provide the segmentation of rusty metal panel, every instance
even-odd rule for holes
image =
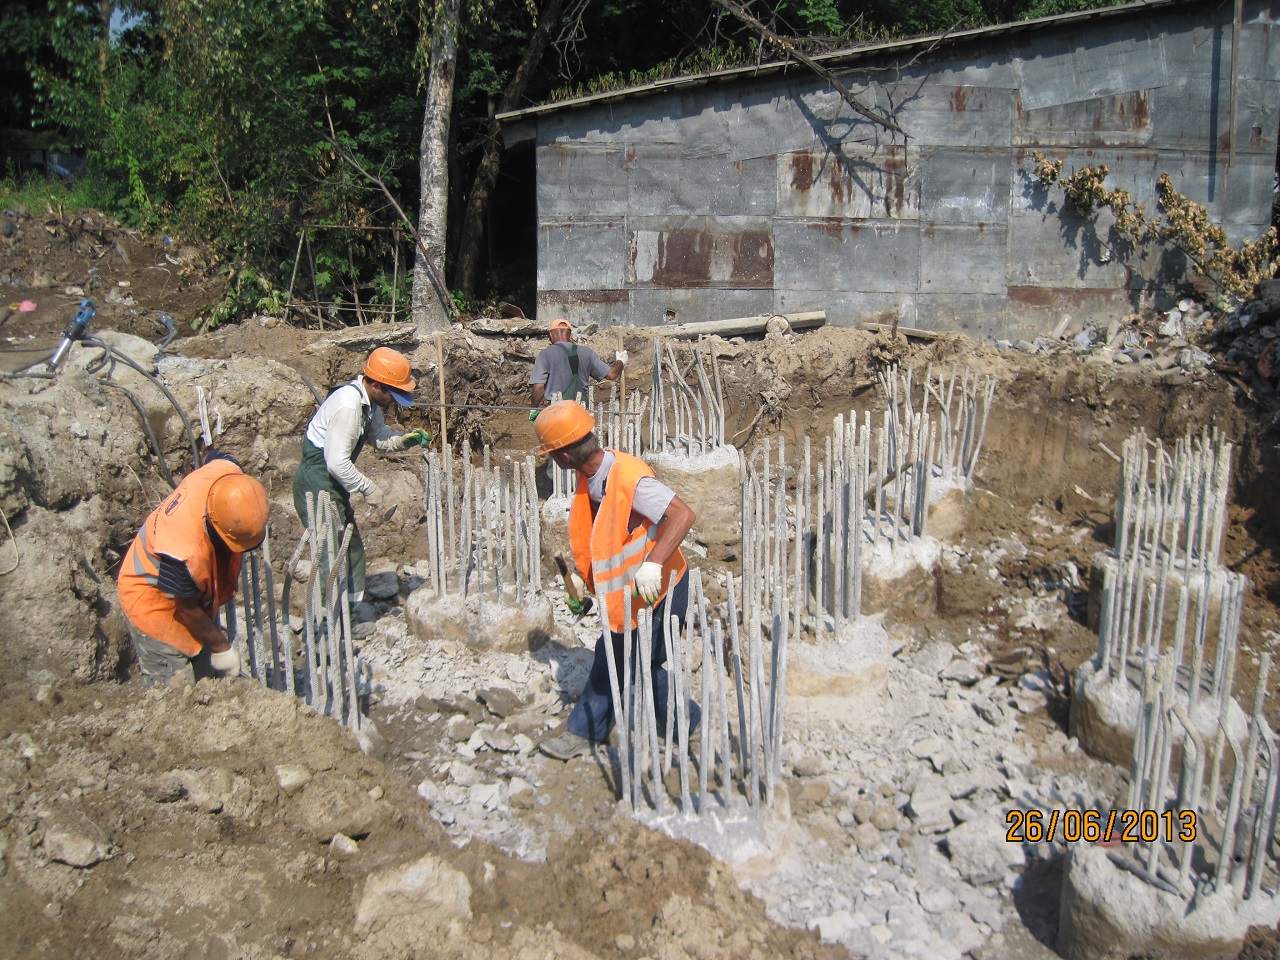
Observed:
[[[920,160],[922,191],[920,220],[934,222],[1005,223],[1009,213],[1013,160],[1008,150],[965,150],[942,147],[921,149]]]
[[[1011,328],[1006,294],[1003,289],[997,294],[982,294],[942,291],[918,294],[916,298],[917,321],[915,325],[924,330],[963,332],[977,339],[995,340],[1023,336]]]
[[[920,280],[918,289],[923,294],[947,291],[959,294],[1004,294],[1006,287],[1006,275],[1008,228],[1004,222],[968,224],[930,224],[920,228]]]
[[[780,290],[828,290],[835,286],[857,292],[892,292],[917,290],[919,281],[919,232],[915,224],[899,225],[859,223],[837,220],[778,220],[773,228],[778,258],[775,265],[776,287]]]
[[[1071,317],[1073,326],[1082,325],[1091,321],[1106,322],[1133,309],[1130,292],[1123,286],[1106,288],[1055,288],[1051,286],[1022,287],[1010,286],[1008,296],[1006,329],[1010,338],[1021,337],[1029,339],[1054,328],[1066,314]]]
[[[539,290],[537,297],[537,317],[545,320],[562,317],[567,319],[576,326],[592,322],[607,326],[628,316],[630,308],[630,292],[626,290],[598,290]]]
[[[1033,212],[1012,214],[1009,222],[1008,239],[1007,282],[1009,286],[1081,288],[1124,287],[1126,270],[1104,244],[1105,228],[1097,231],[1092,222],[1055,206],[1043,215]]]
[[[773,294],[771,290],[708,289],[667,289],[645,288],[631,291],[629,322],[638,326],[648,326],[752,316],[773,311]]]
[[[1142,146],[1152,140],[1151,90],[1137,90],[1120,94],[1035,109],[1019,110],[1013,132],[1013,144],[1019,145],[1087,147]]]
[[[1212,203],[1216,220],[1224,221],[1228,224],[1248,224],[1257,206],[1257,199],[1270,193],[1275,173],[1275,157],[1262,157],[1252,154],[1238,155],[1235,167],[1223,165],[1214,167],[1187,156],[1182,164],[1165,168],[1173,178],[1179,192],[1200,204]]]
[[[785,217],[871,219],[912,221],[919,218],[921,184],[918,166],[918,150],[913,146],[893,146],[876,150],[860,144],[843,144],[838,152],[829,150],[797,151],[780,157],[778,165],[778,214]]]
[[[538,259],[538,288],[578,289],[621,288],[625,287],[625,266],[627,262],[626,229],[621,219],[593,221],[545,221],[540,224]]]
[[[739,218],[682,217],[678,218],[636,218],[629,221],[627,281],[637,285],[677,289],[716,286],[747,288],[770,288],[774,282],[774,246],[770,221],[766,218]]]
[[[1164,55],[1162,35],[1145,24],[1122,23],[1094,31],[1081,29],[1057,36],[1046,36],[1037,41],[1034,48],[1036,55],[1019,61],[1018,68],[1023,109],[1032,110],[1162,86],[1168,83],[1170,71]]]
[[[724,155],[692,158],[685,156],[682,150],[662,146],[636,145],[628,149],[630,176],[631,216],[686,215],[692,209],[711,216],[768,216],[774,213],[777,203],[777,157],[772,155],[748,160],[729,161]]]
[[[913,95],[902,104],[897,117],[900,123],[911,135],[918,146],[940,145],[1008,148],[1017,100],[1016,91],[969,84],[941,83],[931,78],[916,86]]]
[[[730,161],[748,160],[763,157],[776,157],[778,153],[796,149],[808,149],[818,146],[820,141],[811,118],[803,108],[798,98],[775,83],[758,82],[743,85],[739,101],[731,107],[731,120],[728,124],[723,150]]]
[[[624,215],[628,209],[628,176],[625,151],[619,147],[590,144],[566,144],[537,148],[536,163],[540,173],[537,183],[537,201],[539,216],[544,219],[569,219],[586,214],[594,218]]]

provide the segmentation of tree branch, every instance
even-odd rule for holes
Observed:
[[[339,158],[354,168],[360,175],[380,189],[400,219],[405,225],[419,250],[423,255],[422,265],[427,271],[429,279],[440,301],[452,320],[457,321],[459,317],[458,309],[451,294],[430,264],[426,247],[420,236],[416,226],[407,216],[382,180],[364,168],[335,136],[325,132],[324,138],[335,150]]]
[[[732,0],[714,0],[717,4],[759,34],[765,41],[781,50],[822,77],[830,83],[854,112],[876,124],[907,138],[908,134],[891,120],[862,105],[851,91],[838,79],[834,73],[802,52],[789,40],[775,33],[754,17],[743,7]]]

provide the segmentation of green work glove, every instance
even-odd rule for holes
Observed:
[[[427,447],[432,439],[426,430],[420,428],[401,435],[402,449],[407,449],[415,445],[423,447]]]
[[[539,413],[541,412],[539,408],[535,408],[530,411],[529,420],[532,424],[536,419]]]

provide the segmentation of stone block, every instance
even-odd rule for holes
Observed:
[[[471,888],[466,876],[434,855],[429,854],[413,862],[386,868],[370,875],[366,880],[356,908],[354,932],[361,939],[379,930],[394,918],[411,916],[434,925],[442,926],[453,920],[471,920],[470,898]]]

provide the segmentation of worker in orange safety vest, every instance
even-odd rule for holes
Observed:
[[[578,471],[578,483],[569,518],[570,543],[577,567],[587,577],[578,581],[579,596],[592,589],[601,601],[601,616],[607,619],[620,683],[626,688],[631,668],[624,668],[623,649],[624,631],[632,631],[634,650],[641,641],[636,632],[638,613],[643,605],[654,606],[651,660],[655,706],[660,734],[664,734],[667,710],[666,619],[675,614],[682,632],[688,607],[688,567],[679,546],[695,521],[695,512],[638,457],[599,446],[592,416],[575,400],[560,400],[539,413],[534,424],[540,443],[539,454],[547,454],[562,468]],[[593,743],[605,741],[614,722],[606,646],[598,641],[588,682],[561,732],[538,745],[543,753],[563,761],[590,752]],[[697,704],[688,701],[689,730],[695,729],[701,716]],[[626,623],[625,593],[633,594],[631,621]],[[667,599],[668,586],[673,576],[676,584]]]
[[[232,676],[240,674],[240,658],[215,619],[218,609],[235,595],[243,553],[259,546],[267,533],[268,503],[263,484],[243,473],[236,461],[219,455],[187,476],[147,518],[124,557],[117,580],[119,596],[144,680],[151,685],[167,683],[178,674],[189,683],[206,676]]]

